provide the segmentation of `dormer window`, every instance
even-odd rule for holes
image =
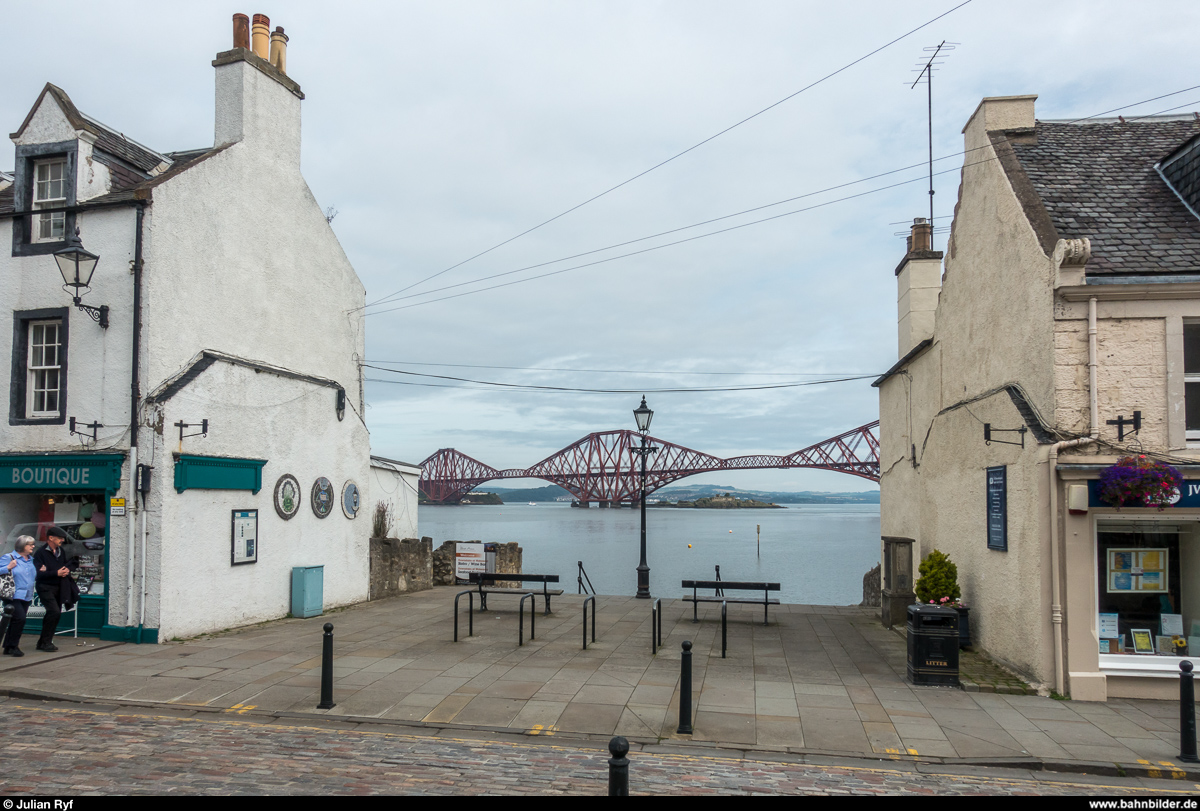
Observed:
[[[67,163],[65,159],[38,161],[34,163],[33,209],[61,208],[67,206]],[[34,216],[33,225],[33,236],[35,242],[62,241],[65,236],[65,212],[58,212]]]

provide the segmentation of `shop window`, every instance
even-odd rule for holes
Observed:
[[[1137,654],[1136,637],[1150,650],[1146,655],[1172,656],[1179,652],[1175,640],[1186,643],[1188,655],[1200,655],[1200,522],[1138,521],[1113,521],[1097,522],[1097,561],[1098,627],[1102,654]]]
[[[1200,322],[1196,323],[1183,323],[1184,334],[1185,414],[1186,436],[1188,440],[1200,440]]]
[[[10,424],[62,424],[65,420],[67,369],[67,308],[14,312],[13,352],[10,391]]]

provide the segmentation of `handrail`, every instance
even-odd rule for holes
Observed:
[[[578,587],[578,594],[582,594],[586,593],[594,595],[596,592],[590,581],[590,579],[584,569],[582,561],[577,561],[578,569],[577,579]],[[583,584],[586,580],[586,586]]]
[[[475,593],[474,589],[470,589],[458,593],[455,597],[454,608],[454,641],[458,642],[458,616],[459,598],[465,594],[469,596],[469,636],[473,636],[473,598]]]
[[[519,608],[519,646],[523,646],[524,642],[523,631],[524,605],[527,598],[531,601],[530,606],[531,629],[530,638],[532,641],[535,637],[535,621],[536,595],[531,592],[521,596]]]
[[[587,608],[589,601],[592,605],[592,642],[596,642],[596,599],[593,594],[585,599],[583,606],[583,650],[586,650],[588,641],[587,636]]]

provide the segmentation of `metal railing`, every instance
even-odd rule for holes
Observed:
[[[577,562],[578,568],[577,580],[578,588],[578,594],[597,594],[584,568],[582,561]]]

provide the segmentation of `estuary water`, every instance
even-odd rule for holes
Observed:
[[[651,571],[651,592],[654,597],[680,598],[682,579],[714,579],[714,565],[720,565],[722,579],[781,582],[780,602],[831,605],[852,605],[862,601],[862,576],[880,561],[880,518],[878,505],[804,505],[783,508],[722,510],[655,508],[647,509],[647,561]],[[552,503],[454,506],[422,505],[418,513],[420,535],[433,537],[435,549],[447,540],[519,543],[523,550],[524,572],[560,575],[560,586],[568,593],[575,593],[579,560],[598,594],[627,595],[636,594],[636,568],[639,561],[640,511],[628,509],[580,509]],[[756,551],[756,526],[761,526],[761,553]]]

